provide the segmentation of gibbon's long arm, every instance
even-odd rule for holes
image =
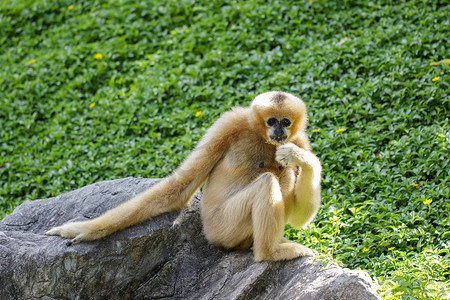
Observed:
[[[295,200],[288,213],[288,220],[290,224],[298,228],[302,228],[309,224],[314,218],[319,210],[321,199],[321,175],[322,167],[320,161],[313,153],[309,151],[309,145],[307,148],[308,150],[303,149],[292,143],[288,143],[278,147],[276,155],[279,162],[285,165],[288,164],[297,165],[301,167],[301,172],[296,181],[295,186]]]
[[[179,167],[170,175],[151,188],[128,201],[92,220],[69,223],[53,228],[46,232],[47,235],[59,235],[66,238],[74,238],[73,242],[84,240],[91,240],[100,238],[163,213],[178,210],[184,207],[205,181],[213,168],[228,150],[230,143],[239,131],[235,128],[241,123],[237,120],[238,116],[234,110],[225,113],[208,130],[195,149]]]

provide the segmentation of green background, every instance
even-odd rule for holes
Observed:
[[[314,225],[300,231],[287,228],[286,235],[316,250],[324,260],[334,259],[345,267],[365,269],[378,281],[383,299],[444,299],[450,292],[450,203],[449,60],[449,3],[445,1],[203,1],[183,0],[151,1],[20,1],[0,1],[0,217],[4,216],[25,200],[51,197],[98,181],[127,177],[162,177],[168,174],[187,156],[206,129],[225,111],[234,106],[246,106],[256,94],[271,90],[283,90],[299,95],[307,103],[310,119],[309,132],[313,148],[323,163],[323,204]]]

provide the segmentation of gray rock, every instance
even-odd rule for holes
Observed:
[[[364,271],[354,271],[334,266],[323,267],[320,261],[309,258],[302,258],[285,262],[270,262],[254,263],[251,250],[232,251],[219,248],[208,243],[203,234],[199,212],[200,193],[196,194],[190,205],[179,213],[165,214],[97,241],[85,242],[67,246],[67,240],[53,236],[47,236],[43,233],[52,227],[69,221],[93,218],[153,185],[157,180],[127,178],[98,183],[52,198],[25,202],[0,222],[0,299],[302,299],[378,299],[371,278]]]

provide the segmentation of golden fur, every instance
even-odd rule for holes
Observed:
[[[305,246],[284,240],[283,235],[284,225],[286,221],[297,227],[303,227],[311,222],[318,210],[320,203],[320,184],[321,164],[315,155],[310,152],[310,144],[305,130],[307,122],[306,107],[300,99],[290,94],[282,92],[267,92],[256,97],[248,108],[235,108],[223,114],[208,130],[195,149],[175,171],[156,185],[143,193],[98,217],[89,221],[69,223],[49,230],[46,234],[72,238],[76,241],[98,239],[119,230],[166,212],[179,210],[187,204],[195,192],[204,184],[201,205],[201,213],[206,237],[211,243],[228,248],[248,248],[253,245],[255,260],[284,260],[302,256],[313,256],[312,251]],[[287,119],[291,122],[289,126],[281,127],[288,138],[280,142],[270,137],[276,128],[268,125],[268,118]]]

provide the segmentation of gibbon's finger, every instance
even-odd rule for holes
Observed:
[[[315,255],[314,251],[307,247],[302,245],[300,246],[303,246],[303,251],[302,256],[307,257],[313,257],[314,259]]]
[[[292,144],[289,143],[278,147],[277,148],[276,153],[276,157],[275,157],[278,162],[284,166],[285,166],[294,162],[294,158],[293,153]]]
[[[62,226],[57,226],[59,227],[54,227],[44,233],[47,235],[53,236],[60,235],[61,227]]]
[[[76,236],[76,234],[72,233],[70,233],[66,230],[65,229],[64,225],[56,227],[55,227],[49,230],[44,234],[54,236],[60,236],[64,238],[72,238]]]
[[[288,165],[288,159],[287,161],[286,157],[279,155],[276,156],[276,161],[282,165],[284,167]]]
[[[61,226],[55,227],[49,230],[45,233],[46,235],[57,236],[61,236],[61,237],[70,239],[65,245],[70,246],[81,241],[89,239],[89,233],[83,233],[78,231],[68,230],[67,231],[67,226],[63,225]]]
[[[278,160],[277,161],[284,167],[285,167],[289,165],[289,161],[287,159],[283,158]]]
[[[84,240],[86,240],[85,237],[87,235],[79,233],[81,234],[78,235],[67,243],[67,246],[71,246],[72,245],[80,242]]]
[[[77,222],[73,223],[69,223],[59,226],[53,228],[46,232],[47,235],[62,236],[60,237],[67,238],[74,238],[81,234],[82,232],[81,227],[80,229],[79,224],[80,222]]]
[[[275,157],[276,161],[277,161],[284,166],[286,166],[288,164],[288,160],[285,151],[283,149],[277,148]]]

